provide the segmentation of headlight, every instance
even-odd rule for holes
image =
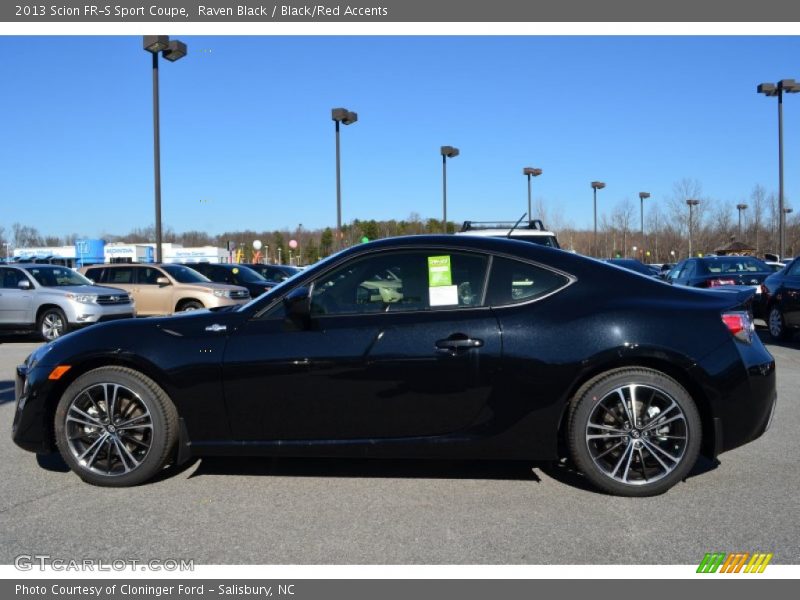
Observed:
[[[96,303],[97,299],[97,294],[67,294],[67,297],[78,302],[87,304]]]
[[[218,297],[230,297],[230,290],[226,290],[216,289],[214,291],[213,289],[213,294]]]

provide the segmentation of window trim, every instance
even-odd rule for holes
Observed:
[[[558,287],[544,295],[519,302],[500,305],[484,305],[493,310],[500,310],[510,308],[514,308],[531,304],[544,300],[564,290],[578,281],[578,277],[547,265],[542,264],[532,260],[524,259],[504,253],[498,253],[491,255],[505,258],[540,268],[565,277],[568,281],[563,285]],[[488,281],[491,277],[491,271],[487,280],[488,287]],[[483,298],[485,303],[486,297]]]
[[[377,253],[412,250],[447,252],[464,252],[486,256],[488,260],[482,300],[480,306],[464,307],[456,307],[448,309],[426,310],[415,310],[391,312],[364,313],[360,316],[365,316],[389,314],[395,315],[402,314],[437,313],[462,310],[497,310],[512,309],[542,301],[568,288],[579,280],[577,276],[552,266],[543,264],[535,260],[524,258],[504,252],[497,252],[480,249],[465,249],[461,247],[445,245],[433,247],[426,244],[417,244],[395,248],[371,250],[354,256],[343,257],[309,280],[299,281],[261,308],[253,311],[247,320],[260,320],[282,302],[287,295],[299,287],[308,287],[310,296],[313,290],[313,285],[320,279],[351,260],[368,257]],[[487,305],[486,301],[493,262],[494,257],[502,257],[538,267],[560,275],[566,278],[567,282],[562,286],[542,296],[532,299],[517,303],[495,306]],[[341,315],[326,315],[316,318],[352,317],[359,313],[349,313]]]

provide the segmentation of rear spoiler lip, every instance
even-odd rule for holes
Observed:
[[[725,310],[734,310],[738,309],[745,310],[752,312],[752,307],[753,301],[756,295],[756,288],[751,286],[737,285],[727,285],[714,288],[713,291],[726,293],[731,295],[733,301],[730,306],[725,308]]]

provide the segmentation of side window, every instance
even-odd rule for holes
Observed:
[[[107,272],[107,270],[102,268],[93,268],[91,269],[87,269],[85,276],[90,279],[97,283],[103,283]]]
[[[311,300],[311,310],[313,315],[327,315],[446,309],[481,305],[481,298],[486,272],[487,257],[483,255],[447,252],[442,249],[433,252],[415,251],[390,253],[354,260],[318,280],[314,284]]]
[[[696,265],[695,261],[687,261],[681,273],[680,278],[689,278],[695,276],[696,270]]]
[[[18,283],[26,279],[24,274],[16,269],[8,268],[0,268],[0,287],[7,289],[18,289]]]
[[[107,274],[103,283],[114,284],[132,284],[134,281],[134,273],[132,267],[127,267],[123,268],[118,268],[108,269]]]
[[[157,285],[157,278],[162,276],[161,272],[154,268],[150,267],[145,267],[141,268],[137,268],[136,271],[137,279],[137,283],[145,285]]]
[[[209,276],[213,281],[226,283],[229,284],[235,284],[235,278],[232,274],[232,272],[227,269],[219,267],[211,267]]]
[[[800,278],[800,258],[794,260],[794,262],[790,265],[786,271],[786,277]]]
[[[543,296],[555,291],[564,286],[569,282],[568,278],[562,275],[537,266],[511,259],[500,257],[495,257],[489,282],[487,303],[492,306],[500,306],[529,301]]]

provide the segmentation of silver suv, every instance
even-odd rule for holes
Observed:
[[[19,331],[36,330],[46,342],[55,339],[72,329],[98,322],[135,316],[135,305],[128,293],[122,290],[109,287],[95,286],[85,277],[69,268],[55,265],[35,264],[0,265],[0,329]]]
[[[561,248],[553,231],[546,230],[541,220],[535,219],[530,221],[510,222],[489,222],[465,221],[461,230],[456,234],[490,237],[507,237],[512,239],[525,241],[555,248]]]

